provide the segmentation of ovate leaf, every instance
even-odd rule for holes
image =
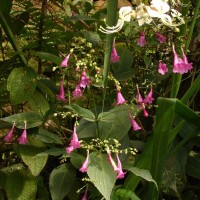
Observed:
[[[91,122],[95,121],[95,116],[93,112],[92,112],[88,109],[83,108],[76,104],[72,104],[68,106],[65,106],[65,107],[70,109],[74,111],[74,112],[78,114],[85,119],[89,121],[93,121]]]
[[[87,172],[90,179],[93,183],[95,186],[106,200],[110,200],[110,197],[112,190],[114,187],[116,179],[116,173],[114,172],[112,167],[108,160],[107,155],[103,154],[91,153],[90,156],[90,164],[88,168],[88,172]]]
[[[45,114],[50,108],[49,104],[46,98],[37,90],[36,90],[33,95],[32,98],[31,97],[28,101],[30,105],[30,106],[34,112],[36,112],[42,115],[43,117]]]
[[[25,112],[23,113],[15,114],[8,117],[3,118],[3,120],[12,124],[14,122],[16,123],[16,127],[22,129],[24,129],[24,121],[28,122],[27,123],[27,129],[36,127],[42,124],[43,121],[41,115],[37,114],[39,113],[29,112]]]
[[[146,181],[153,182],[157,188],[157,183],[155,181],[152,177],[149,171],[148,170],[140,169],[136,167],[131,167],[129,168],[128,169],[128,170],[137,176],[138,176],[146,180]]]
[[[19,145],[18,147],[21,157],[23,161],[29,168],[32,174],[35,176],[39,175],[42,170],[44,167],[47,161],[48,155],[36,155],[44,151],[44,149],[43,148],[39,148],[34,146],[23,145]]]
[[[64,199],[64,198],[69,192],[73,186],[75,180],[76,174],[72,166],[68,164],[63,164],[58,167],[54,169],[50,175],[50,180],[49,185],[50,183],[50,191],[52,199],[53,200],[59,200]]]
[[[37,185],[35,177],[30,174],[26,173],[22,171],[16,171],[12,173],[11,173],[8,178],[6,184],[6,188],[7,198],[10,200],[35,200],[37,189]]]
[[[35,90],[36,86],[36,80],[37,76],[35,72],[32,68],[26,67],[22,68],[21,66],[21,68],[17,68],[13,69],[9,76],[7,80],[7,88],[10,93],[10,99],[12,104],[18,104],[28,100],[33,94]]]

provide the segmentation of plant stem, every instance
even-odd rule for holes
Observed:
[[[27,61],[23,54],[22,54],[20,49],[18,47],[15,41],[14,35],[13,34],[4,16],[2,12],[0,10],[0,23],[2,27],[10,42],[14,50],[18,52],[20,59],[25,66],[27,66]]]
[[[107,34],[106,37],[105,52],[104,61],[103,78],[104,86],[103,101],[102,112],[104,108],[104,105],[106,93],[106,89],[108,80],[108,76],[110,71],[110,59],[113,43],[114,38],[114,34]],[[110,26],[115,26],[116,24],[116,18],[117,10],[118,0],[107,0],[107,14],[106,23]]]

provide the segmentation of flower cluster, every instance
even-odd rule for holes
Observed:
[[[27,129],[26,131],[27,127],[27,123],[28,122],[24,121],[24,125],[25,125],[24,129],[21,135],[18,139],[19,144],[26,144],[28,142],[27,135]],[[12,140],[14,129],[14,128],[16,124],[14,121],[12,128],[11,129],[4,138],[4,141],[7,142],[11,142]]]
[[[119,13],[119,18],[116,26],[109,26],[107,25],[104,29],[101,25],[100,27],[100,31],[104,33],[109,34],[117,32],[121,30],[124,24],[124,22],[130,22],[131,20],[132,19],[137,21],[140,27],[141,26],[145,24],[150,24],[155,19],[159,19],[160,22],[165,25],[169,27],[174,27],[178,32],[177,26],[181,25],[181,24],[185,23],[181,15],[178,11],[172,8],[170,8],[170,5],[166,2],[168,1],[160,0],[152,0],[149,6],[145,4],[142,3],[139,5],[134,9],[133,8],[129,6],[123,7],[120,8]],[[180,21],[177,24],[176,21]]]

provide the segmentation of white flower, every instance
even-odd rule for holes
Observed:
[[[138,22],[139,26],[141,26],[146,23],[149,24],[151,23],[152,19],[149,15],[146,10],[147,10],[146,7],[147,7],[146,5],[142,3],[142,4],[139,5],[136,9],[136,18]]]
[[[163,23],[163,24],[168,25],[172,25],[172,19],[168,14],[164,14],[166,13],[170,10],[170,6],[165,2],[161,0],[152,0],[151,5],[152,6],[147,6],[147,11],[150,17],[155,18],[160,18]]]
[[[101,25],[99,30],[101,31],[101,32],[109,34],[117,32],[121,30],[123,26],[125,21],[130,23],[131,17],[135,15],[135,11],[132,10],[132,7],[128,6],[125,7],[121,7],[119,11],[119,18],[116,26],[108,26],[106,23],[106,28],[103,28]]]

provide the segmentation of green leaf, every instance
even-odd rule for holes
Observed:
[[[12,6],[12,1],[10,0],[0,0],[0,6],[1,4],[0,9],[0,11],[4,13],[10,13]]]
[[[51,148],[41,153],[37,154],[37,156],[49,155],[56,156],[65,155],[66,154],[66,150],[64,149],[55,148]]]
[[[17,147],[20,153],[21,157],[23,161],[29,168],[31,172],[34,176],[38,176],[46,164],[47,163],[48,155],[37,156],[39,155],[36,155],[44,151],[44,148],[39,148],[34,146],[22,145],[18,145],[18,147]]]
[[[88,42],[90,42],[94,44],[98,43],[102,40],[101,39],[97,33],[96,32],[86,31],[85,30],[81,32],[84,36]]]
[[[31,108],[34,112],[37,112],[43,116],[45,115],[45,114],[50,108],[49,104],[46,98],[37,90],[36,89],[32,97],[32,98],[29,99],[28,102]]]
[[[144,55],[144,62],[146,66],[146,68],[147,70],[150,65],[152,61],[152,58],[148,57],[149,56]]]
[[[146,180],[146,181],[153,182],[157,188],[157,183],[155,181],[152,177],[152,176],[148,170],[142,169],[135,167],[131,167],[126,169],[128,170],[137,176],[138,176]]]
[[[5,185],[7,180],[7,176],[5,172],[1,171],[0,172],[0,188],[1,188],[5,189]]]
[[[60,66],[61,62],[62,62],[62,58],[60,58],[60,57],[53,54],[48,53],[44,52],[39,52],[31,51],[30,54],[33,55],[37,56],[41,59],[48,61],[50,61],[54,63],[58,66]]]
[[[58,167],[54,169],[50,175],[50,179],[49,183],[52,200],[59,200],[64,199],[64,198],[70,191],[73,186],[74,182],[75,182],[76,174],[74,170],[71,165],[67,164],[63,164]]]
[[[14,123],[12,122],[16,122],[16,127],[22,129],[24,129],[24,121],[28,122],[27,123],[27,129],[31,128],[36,127],[42,124],[43,120],[41,116],[37,113],[31,112],[25,112],[23,113],[15,114],[8,117],[3,118],[3,120],[12,124]]]
[[[37,189],[37,185],[35,177],[34,177],[30,174],[26,173],[23,171],[15,171],[8,176],[8,179],[6,183],[6,191],[8,200],[35,200],[36,196]]]
[[[87,172],[90,179],[96,187],[106,200],[110,200],[110,198],[116,179],[116,174],[113,170],[111,165],[108,160],[107,155],[103,154],[98,154],[93,152],[93,153],[90,154],[90,163],[88,167],[88,172]]]
[[[56,134],[50,132],[42,128],[39,128],[38,135],[37,133],[36,138],[46,143],[51,143],[60,144],[62,145],[63,143],[59,136]]]
[[[26,67],[22,68],[14,68],[10,74],[7,80],[7,88],[9,92],[10,90],[10,95],[11,103],[13,104],[17,104],[22,103],[32,97],[33,93],[35,92],[36,86],[36,80],[37,76],[35,72],[32,68]]]
[[[76,104],[72,104],[68,106],[63,106],[66,108],[68,108],[72,110],[77,114],[78,114],[85,119],[92,122],[96,121],[94,113],[92,112],[88,109],[83,108]]]
[[[124,189],[118,189],[115,193],[116,196],[118,196],[124,200],[140,200],[140,198],[132,191]]]
[[[132,53],[125,47],[121,48],[117,48],[117,51],[120,57],[120,61],[117,63],[113,64],[112,70],[113,70],[115,78],[120,81],[123,81],[128,79],[134,76],[134,70],[132,67],[131,69],[134,57]]]
[[[108,111],[109,112],[100,113],[98,117],[99,125],[100,138],[103,139],[110,138],[114,138],[120,140],[127,134],[131,126],[130,120],[128,112],[128,106],[126,105],[119,105],[121,106],[116,106],[116,107]]]

